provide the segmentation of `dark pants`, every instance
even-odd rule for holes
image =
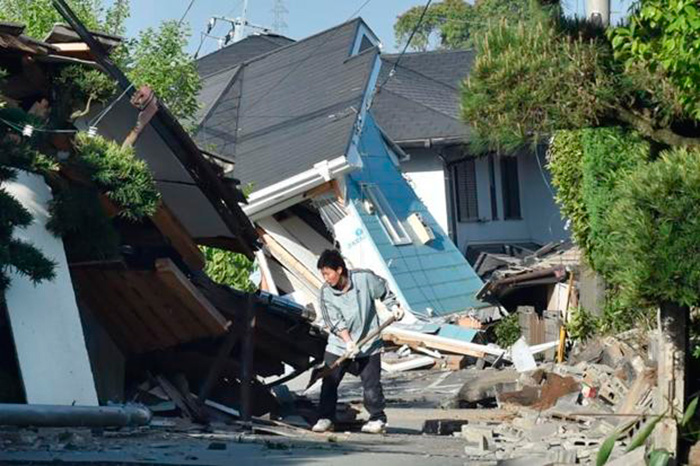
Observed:
[[[387,418],[384,412],[385,402],[380,378],[381,374],[381,354],[377,353],[367,357],[361,357],[351,361],[346,361],[339,366],[323,379],[320,400],[320,408],[319,412],[320,418],[325,418],[335,421],[336,407],[338,395],[338,387],[347,371],[360,376],[362,382],[364,405],[370,416],[370,420],[381,420],[386,422]],[[327,365],[331,365],[339,356],[326,352],[323,359]]]

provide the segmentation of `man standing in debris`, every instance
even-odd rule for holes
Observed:
[[[320,418],[311,430],[315,432],[325,432],[333,430],[339,385],[347,371],[360,376],[363,388],[364,405],[370,416],[369,421],[362,426],[362,431],[368,433],[385,433],[387,420],[384,410],[385,402],[380,379],[382,341],[380,335],[360,348],[356,347],[356,343],[380,325],[374,301],[378,298],[392,313],[397,321],[403,317],[403,312],[395,296],[388,288],[384,279],[367,270],[348,270],[344,260],[338,250],[326,250],[321,255],[317,264],[325,282],[320,295],[320,308],[330,332],[324,358],[328,366],[342,356],[347,354],[349,359],[336,368],[323,379],[320,401]]]

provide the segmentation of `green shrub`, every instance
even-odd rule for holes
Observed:
[[[87,170],[92,180],[105,195],[121,208],[120,215],[130,220],[134,220],[153,215],[156,211],[160,200],[160,196],[151,173],[145,162],[136,158],[132,147],[122,148],[119,144],[99,136],[90,137],[85,133],[79,133],[76,138],[76,147],[78,154],[77,162]]]
[[[556,189],[556,200],[560,207],[562,216],[569,221],[569,229],[574,242],[580,246],[585,254],[590,248],[589,238],[590,230],[588,214],[582,197],[583,171],[583,145],[581,141],[581,131],[560,130],[556,132],[553,137],[548,150],[548,165],[552,178],[552,183]]]
[[[591,313],[582,308],[571,309],[569,320],[566,324],[567,335],[573,340],[584,342],[596,334],[600,327],[600,322],[598,318]]]
[[[620,128],[598,128],[582,130],[581,135],[583,150],[583,176],[581,188],[582,198],[588,215],[589,225],[589,233],[587,257],[593,268],[609,280],[617,272],[616,265],[609,262],[610,257],[616,253],[620,246],[615,244],[611,240],[615,232],[608,222],[608,215],[621,196],[616,187],[633,171],[648,160],[650,151],[649,144],[636,133]]]
[[[700,300],[700,150],[691,150],[684,148],[675,148],[662,153],[659,159],[646,165],[640,166],[628,176],[621,179],[619,187],[619,200],[610,210],[608,221],[609,239],[609,256],[605,259],[609,269],[614,271],[609,278],[612,284],[617,286],[623,305],[656,305],[663,302],[672,302],[687,306],[697,305]]]
[[[249,276],[253,271],[255,266],[254,262],[248,259],[245,255],[211,247],[201,247],[206,259],[205,273],[213,280],[218,283],[230,286],[236,289],[249,292],[257,291],[257,286],[249,280]]]
[[[519,323],[519,317],[517,313],[513,313],[496,324],[495,328],[496,342],[503,348],[507,348],[513,345],[521,336],[521,329]]]
[[[462,117],[474,131],[470,139],[476,151],[487,149],[509,151],[532,142],[539,142],[547,138],[557,130],[596,126],[608,115],[613,104],[621,97],[618,84],[608,70],[612,57],[610,49],[599,41],[569,36],[559,30],[559,20],[544,10],[533,5],[530,12],[518,21],[503,21],[490,23],[483,33],[474,38],[476,58],[461,93]]]

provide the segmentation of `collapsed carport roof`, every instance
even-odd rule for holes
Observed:
[[[212,244],[243,253],[250,257],[259,248],[257,233],[238,203],[245,200],[240,191],[220,178],[213,164],[204,157],[198,147],[178,121],[162,103],[158,102],[158,109],[135,145],[137,155],[146,161],[153,173],[164,201],[193,238],[199,242]],[[116,81],[123,92],[128,96],[134,93],[133,85],[121,70],[110,59],[102,44],[98,42],[77,18],[63,0],[54,0],[57,9],[75,32],[88,46],[98,64]],[[137,121],[138,110],[123,100],[116,104],[100,128],[112,139],[121,141],[130,128],[126,125]]]

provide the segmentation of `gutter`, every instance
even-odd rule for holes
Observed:
[[[253,221],[268,216],[285,209],[301,200],[306,192],[331,180],[339,178],[357,168],[353,164],[352,166],[344,155],[336,158],[319,162],[310,169],[293,176],[287,179],[252,193],[248,198],[248,204],[243,207],[243,212]]]
[[[468,143],[468,137],[464,136],[451,136],[449,137],[443,137],[427,138],[403,140],[396,140],[394,142],[403,148],[430,148],[434,146],[442,146],[460,143]]]

